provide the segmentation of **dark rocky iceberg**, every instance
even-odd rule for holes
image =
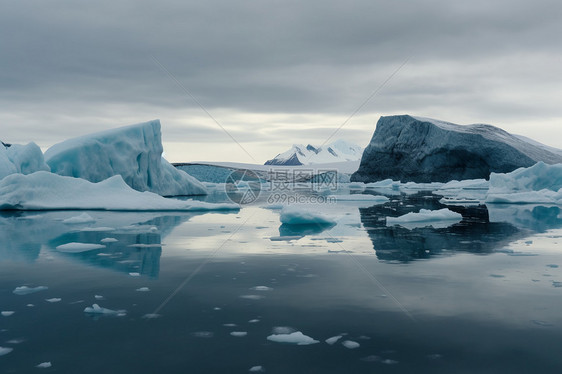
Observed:
[[[411,181],[419,183],[469,179],[489,178],[491,172],[508,173],[520,167],[529,167],[540,161],[550,164],[562,163],[562,151],[545,146],[531,140],[516,136],[494,126],[480,124],[463,126],[436,120],[405,115],[380,117],[373,136],[363,154],[359,168],[351,177],[351,181],[372,182],[387,179],[399,180],[403,182]]]

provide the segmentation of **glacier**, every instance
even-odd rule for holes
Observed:
[[[159,120],[146,122],[104,131],[67,140],[52,146],[45,153],[45,159],[52,172],[64,176],[86,179],[91,182],[99,182],[116,175],[120,175],[129,186],[138,191],[150,191],[163,196],[200,195],[206,194],[206,188],[197,180],[183,171],[177,169],[162,157],[161,125]]]
[[[167,198],[148,191],[142,192],[137,191],[128,186],[120,175],[113,176],[97,183],[93,183],[81,178],[67,177],[44,171],[40,171],[28,175],[18,174],[9,175],[0,181],[0,210],[51,210],[74,209],[126,211],[201,211],[224,210],[236,210],[240,207],[235,204],[216,204],[190,200],[185,201]]]
[[[32,142],[26,145],[13,144],[8,147],[4,146],[4,142],[0,147],[0,179],[12,174],[18,173],[25,174],[30,174],[37,171],[49,171],[50,167],[45,162],[43,154],[38,145]]]
[[[481,124],[463,126],[437,120],[406,115],[380,117],[370,143],[364,151],[359,168],[351,177],[351,181],[362,182],[374,182],[386,179],[400,180],[404,182],[446,182],[451,180],[488,179],[491,173],[508,173],[520,167],[529,167],[540,161],[550,164],[562,163],[562,155],[551,148],[508,133],[494,126]]]

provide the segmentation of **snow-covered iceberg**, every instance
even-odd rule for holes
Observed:
[[[435,210],[422,209],[416,213],[414,211],[398,217],[386,217],[386,226],[400,225],[406,228],[411,229],[421,227],[432,226],[435,228],[447,227],[451,225],[459,222],[463,219],[461,213],[454,212],[446,208]]]
[[[197,195],[206,194],[206,189],[200,182],[186,173],[175,168],[162,157],[161,125],[159,119],[147,122],[109,130],[67,140],[54,145],[45,152],[45,158],[52,172],[60,175],[86,179],[91,182],[99,182],[116,175],[121,175],[124,181],[132,188],[139,191],[149,191],[165,196],[190,195]]]
[[[288,225],[325,225],[329,226],[337,223],[334,219],[323,214],[312,208],[315,207],[309,204],[307,205],[288,205],[281,210],[280,217],[281,223]]]
[[[363,153],[359,169],[351,176],[351,181],[366,182],[373,182],[389,178],[395,180],[419,182],[446,182],[451,180],[488,179],[491,172],[508,173],[520,167],[529,167],[540,161],[550,164],[562,163],[562,155],[548,147],[513,135],[494,126],[480,124],[463,126],[431,119],[401,115],[380,118],[370,143]]]
[[[128,186],[120,175],[116,175],[98,183],[93,183],[83,179],[62,176],[44,171],[40,171],[29,175],[16,174],[10,175],[0,181],[0,210],[50,210],[73,209],[127,211],[196,211],[229,210],[239,209],[239,205],[231,204],[215,204],[190,200],[185,201],[166,198],[147,191],[141,192],[134,190]]]
[[[491,173],[488,194],[486,198],[486,203],[517,203],[522,204],[526,203],[543,204],[562,204],[562,164],[548,165],[542,162],[540,162],[529,168],[521,168],[507,174]]]
[[[48,171],[50,170],[49,166],[45,163],[43,154],[40,148],[33,142],[26,145],[13,144],[9,147],[5,147],[4,144],[0,145],[0,179],[14,173],[29,174],[38,171]]]

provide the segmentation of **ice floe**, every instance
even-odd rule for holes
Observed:
[[[114,310],[102,307],[101,307],[97,304],[93,304],[92,307],[86,307],[84,310],[85,313],[92,314],[108,315],[121,316],[125,316],[127,311],[123,310]]]
[[[280,217],[281,223],[289,225],[308,225],[312,224],[323,225],[334,225],[337,223],[334,219],[323,214],[317,211],[313,205],[290,205],[285,207],[281,210]]]
[[[319,343],[319,341],[312,338],[306,335],[299,331],[286,334],[273,334],[268,336],[267,339],[268,340],[279,343],[284,343],[302,345],[309,345]]]
[[[48,287],[44,286],[31,287],[25,286],[18,286],[20,287],[16,287],[13,291],[14,294],[19,295],[24,295],[31,294],[37,292],[43,291],[48,289]]]
[[[409,228],[430,226],[446,227],[462,220],[462,215],[445,208],[438,210],[433,210],[421,209],[418,213],[412,212],[406,214],[398,217],[386,217],[386,226],[399,225]]]
[[[79,253],[105,248],[107,247],[105,245],[89,243],[84,243],[73,242],[57,246],[56,249],[61,252],[68,253]]]

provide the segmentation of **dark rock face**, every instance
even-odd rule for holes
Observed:
[[[380,117],[370,143],[363,153],[359,169],[351,176],[351,181],[372,182],[387,179],[399,180],[403,182],[411,181],[419,183],[434,182],[446,182],[452,180],[488,178],[491,172],[506,173],[521,167],[529,167],[540,161],[550,164],[562,163],[562,156],[536,144],[532,144],[491,125],[474,125],[462,126],[440,121],[406,115]]]
[[[285,160],[280,160],[274,159],[266,161],[264,165],[278,165],[295,166],[302,165],[302,164],[295,153],[289,159]]]
[[[2,145],[3,146],[6,148],[10,147],[12,145],[10,144],[5,143],[1,141],[0,142]]]

